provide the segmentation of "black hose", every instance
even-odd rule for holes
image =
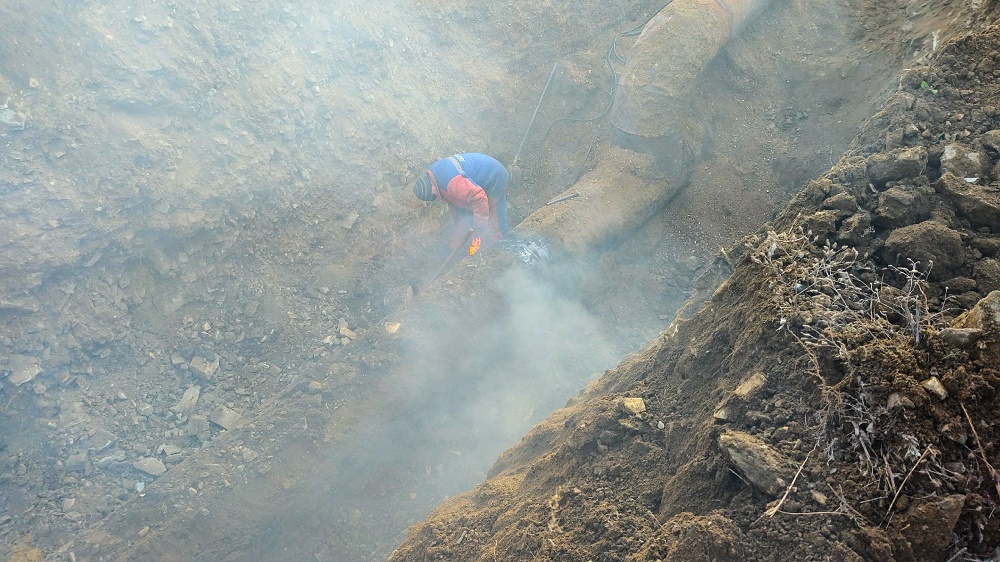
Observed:
[[[618,33],[612,41],[606,58],[613,75],[613,82],[609,101],[602,111],[596,116],[588,118],[581,118],[565,117],[559,118],[553,121],[546,130],[546,132],[542,139],[543,146],[554,125],[561,122],[593,122],[602,118],[609,112],[613,105],[617,91],[618,81],[618,73],[611,56],[613,56],[623,63],[626,62],[618,52],[617,43],[621,37],[637,34],[658,14],[671,4],[673,0],[668,0],[660,9],[656,11],[642,23],[629,30]]]

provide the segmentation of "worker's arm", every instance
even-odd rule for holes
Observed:
[[[485,191],[469,179],[459,175],[452,179],[447,188],[448,195],[447,200],[456,206],[472,211],[473,226],[480,235],[485,235],[488,229],[490,214],[489,200]]]

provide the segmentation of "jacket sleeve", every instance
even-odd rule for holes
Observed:
[[[472,211],[474,227],[478,230],[485,232],[489,225],[490,213],[488,196],[484,190],[466,177],[459,175],[452,179],[447,188],[449,202],[459,207]]]

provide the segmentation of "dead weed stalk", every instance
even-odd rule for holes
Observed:
[[[879,342],[899,344],[901,336],[917,347],[922,342],[922,334],[935,330],[941,321],[942,312],[932,313],[924,272],[911,260],[909,267],[890,267],[879,272],[871,262],[862,260],[856,249],[825,240],[800,226],[781,232],[771,231],[748,242],[748,258],[766,269],[779,318],[777,329],[787,331],[802,350],[807,372],[819,383],[820,400],[817,445],[822,446],[829,463],[837,459],[842,448],[857,456],[859,472],[871,482],[865,487],[892,499],[886,514],[889,519],[904,487],[930,450],[929,445],[921,455],[918,447],[913,454],[895,455],[885,449],[883,438],[890,429],[891,417],[885,407],[877,402],[868,386],[866,374],[858,371],[852,353],[859,346]],[[894,471],[892,465],[919,456],[905,477]],[[771,515],[780,511],[780,502],[767,513]]]

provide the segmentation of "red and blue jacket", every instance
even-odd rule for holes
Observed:
[[[456,223],[455,235],[461,237],[470,226],[481,236],[485,234],[484,243],[492,243],[501,238],[504,233],[500,228],[506,224],[506,197],[505,190],[509,181],[509,174],[501,163],[488,155],[477,153],[462,153],[436,161],[428,169],[435,195],[450,205]],[[498,213],[502,213],[504,221],[499,220]],[[451,243],[455,247],[461,240]]]

